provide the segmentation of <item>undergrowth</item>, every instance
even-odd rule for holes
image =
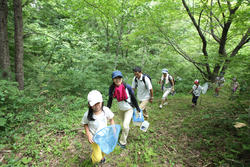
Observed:
[[[129,166],[133,167],[148,166],[231,166],[250,166],[250,157],[249,106],[247,100],[230,99],[226,93],[216,98],[209,92],[207,94],[200,97],[196,108],[191,108],[191,96],[177,94],[169,98],[169,104],[162,109],[158,108],[160,101],[156,99],[154,103],[149,105],[149,120],[150,125],[148,131],[145,133],[131,123],[131,127],[128,142],[127,149],[124,150],[117,146],[113,152],[107,156],[107,162],[102,166]],[[20,114],[20,121],[15,122],[6,118],[5,124],[1,128],[0,157],[1,167],[16,166],[92,166],[90,157],[91,149],[84,134],[85,133],[80,123],[83,115],[87,109],[85,99],[74,96],[65,96],[54,98],[45,92],[40,96],[36,106],[32,101],[26,101],[27,104],[33,104],[31,108],[25,110],[29,116],[26,120],[26,113]],[[112,110],[115,114],[115,122],[120,124],[116,103],[114,103]],[[239,128],[233,126],[238,122],[244,123],[246,126]]]

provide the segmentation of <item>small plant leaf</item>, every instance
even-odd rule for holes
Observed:
[[[23,159],[22,157],[22,161],[21,159],[22,163],[27,164],[31,162],[32,160],[32,158],[30,157],[26,158],[28,157],[24,157]]]
[[[7,119],[3,118],[0,118],[0,126],[4,126],[6,123]]]

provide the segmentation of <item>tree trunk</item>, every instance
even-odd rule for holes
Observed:
[[[206,8],[201,8],[199,12],[195,12],[200,16],[194,16],[195,13],[190,11],[188,4],[186,0],[182,0],[182,3],[188,14],[192,22],[195,27],[202,42],[202,52],[205,59],[205,63],[201,62],[197,62],[192,58],[181,50],[178,45],[174,43],[167,37],[167,39],[171,46],[183,57],[188,61],[194,64],[196,68],[200,71],[204,79],[209,81],[214,82],[216,77],[221,73],[225,73],[228,65],[230,64],[232,60],[231,58],[236,56],[238,52],[245,44],[249,42],[249,37],[250,29],[246,26],[246,31],[243,35],[241,41],[234,47],[229,45],[225,45],[231,40],[228,37],[232,23],[236,21],[235,13],[243,3],[243,1],[238,1],[232,5],[230,1],[227,1],[227,7],[225,11],[223,11],[220,2],[214,3],[211,0],[210,6],[207,4]],[[206,38],[209,34],[209,38],[214,40],[215,43],[219,44],[217,59],[215,63],[214,67],[208,63],[209,57],[212,58],[207,51],[207,47],[208,43]],[[221,16],[218,16],[213,12],[217,9],[221,10]],[[229,46],[233,49],[231,54],[226,51],[226,46]],[[204,11],[208,10],[206,9],[210,9],[209,13],[206,17],[202,16]],[[210,24],[210,33],[206,33],[207,25]],[[215,33],[216,29],[221,29],[221,33]]]
[[[19,84],[19,90],[23,90],[24,88],[24,81],[23,62],[23,28],[22,9],[22,0],[13,0],[14,8],[14,14],[15,32],[15,68],[16,80]]]
[[[5,79],[9,77],[10,71],[10,62],[9,53],[8,40],[7,23],[8,8],[7,4],[7,0],[0,0],[0,72],[2,72],[2,75]]]

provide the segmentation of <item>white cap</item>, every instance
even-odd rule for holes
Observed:
[[[163,70],[162,68],[162,73],[168,73],[168,69],[164,68]]]
[[[164,74],[167,74],[168,73],[168,69],[164,68],[163,68],[161,72]]]
[[[95,104],[99,102],[103,102],[102,94],[98,91],[97,90],[93,90],[88,93],[88,98],[87,96],[88,100],[88,101],[91,107],[95,105]]]

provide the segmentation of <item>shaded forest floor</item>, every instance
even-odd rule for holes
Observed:
[[[210,94],[202,95],[196,108],[191,108],[191,95],[177,95],[169,97],[169,104],[163,108],[159,109],[159,101],[160,97],[153,103],[148,106],[150,127],[146,133],[131,123],[131,127],[128,139],[127,149],[121,149],[118,145],[113,152],[106,156],[107,160],[103,167],[124,166],[138,167],[147,166],[191,167],[234,166],[246,166],[250,164],[249,131],[249,109],[240,108],[250,102],[245,100],[244,104],[239,104],[233,100],[229,100],[227,95],[222,95],[218,97],[214,97]],[[83,166],[91,166],[91,162],[90,158],[91,148],[87,141],[80,123],[86,108],[76,111],[72,110],[58,111],[51,108],[34,114],[34,120],[26,124],[19,127],[15,127],[16,131],[9,138],[11,145],[2,145],[0,148],[0,166],[67,166],[72,167]],[[237,129],[233,126],[237,121],[246,123],[248,126]],[[117,115],[117,107],[114,104],[112,111]],[[118,115],[114,122],[120,123]]]

